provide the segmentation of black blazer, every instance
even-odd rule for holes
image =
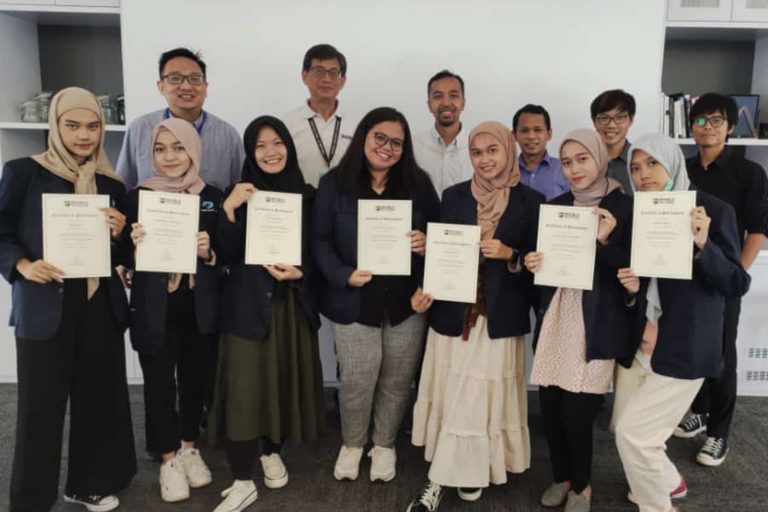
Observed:
[[[741,297],[747,292],[750,284],[750,277],[741,264],[740,238],[737,228],[735,212],[730,205],[705,192],[697,191],[697,205],[704,207],[711,221],[707,243],[701,251],[695,250],[691,280],[657,279],[663,313],[660,318],[657,343],[651,359],[651,365],[655,373],[679,379],[690,379],[718,377],[722,369],[724,311],[726,299]],[[640,344],[646,321],[645,313],[647,305],[646,295],[649,279],[643,278],[641,282],[636,319],[632,333],[635,350]],[[632,357],[619,361],[626,367],[631,366]]]
[[[313,210],[311,239],[313,254],[322,278],[321,289],[321,312],[335,323],[349,324],[358,321],[361,305],[361,288],[351,287],[346,283],[349,277],[357,267],[357,197],[342,191],[337,181],[335,168],[321,178]],[[423,199],[413,198],[412,228],[426,233],[427,222],[436,221],[439,215],[440,201],[431,183],[427,190],[422,191]],[[423,276],[424,258],[412,253],[411,262],[411,274],[421,283]]]
[[[225,280],[222,302],[221,315],[222,322],[221,330],[244,338],[255,340],[266,340],[270,330],[272,302],[276,285],[290,286],[298,289],[300,306],[312,327],[318,329],[320,325],[318,313],[315,279],[308,238],[309,221],[315,189],[307,184],[303,190],[302,217],[302,280],[279,283],[260,265],[246,265],[244,261],[245,257],[245,233],[247,218],[247,204],[241,205],[236,211],[236,223],[230,222],[223,210],[219,216],[217,229],[220,254],[222,263],[230,265],[229,274]],[[232,187],[225,192],[226,197],[231,191]]]
[[[587,362],[595,359],[614,359],[628,357],[634,354],[636,346],[632,341],[630,333],[630,325],[634,318],[634,309],[626,306],[627,293],[617,278],[618,269],[629,267],[632,226],[632,199],[616,189],[602,199],[598,206],[611,212],[618,221],[605,246],[596,241],[597,247],[593,286],[592,290],[583,292],[582,300],[583,316],[586,338],[586,354]],[[538,341],[542,322],[557,288],[546,286],[537,287],[539,292],[538,319],[534,342],[534,349]],[[574,197],[570,191],[549,201],[552,205],[573,205]]]
[[[485,258],[480,277],[483,281],[489,337],[493,339],[524,335],[530,331],[530,309],[533,303],[534,293],[532,274],[522,267],[520,271],[510,272],[506,261]],[[517,251],[521,262],[524,255],[535,248],[540,204],[544,202],[545,196],[521,184],[510,188],[508,206],[499,221],[494,237]],[[477,203],[471,191],[471,180],[451,186],[444,191],[440,222],[473,225],[477,223]],[[430,326],[438,333],[449,336],[461,335],[467,304],[435,300],[430,313]]]
[[[15,268],[16,262],[23,257],[33,261],[43,258],[42,223],[42,193],[74,194],[74,185],[52,173],[30,158],[22,158],[5,163],[0,184],[0,272],[12,286],[12,309],[9,324],[15,327],[15,336],[20,339],[45,340],[55,336],[61,321],[64,290],[64,285],[54,282],[41,284],[26,280]],[[118,331],[123,332],[127,325],[127,299],[124,288],[114,269],[118,265],[128,264],[130,256],[130,245],[128,234],[125,230],[117,240],[112,239],[112,274],[110,278],[102,278],[99,286],[108,288],[110,308]],[[125,213],[125,188],[121,182],[102,175],[96,174],[97,193],[109,195],[111,206]]]
[[[130,297],[130,317],[129,322],[131,342],[135,350],[144,353],[159,353],[165,344],[167,314],[168,284],[168,274],[156,272],[135,272]],[[219,320],[219,300],[221,284],[220,267],[208,265],[198,258],[193,291],[196,323],[200,333],[217,333]],[[216,240],[218,215],[222,200],[222,192],[217,188],[207,185],[200,194],[199,231],[205,231],[211,236],[211,247],[217,253],[219,252]],[[127,214],[129,226],[137,221],[139,192],[138,188],[128,194]]]

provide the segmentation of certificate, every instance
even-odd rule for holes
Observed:
[[[631,261],[631,266],[636,276],[682,279],[690,280],[692,276],[693,252],[693,235],[691,227],[691,211],[696,205],[696,191],[671,191],[669,192],[637,192],[634,197]]]
[[[136,271],[195,274],[197,267],[197,233],[199,229],[199,210],[200,198],[196,195],[139,190],[138,221],[143,227],[146,233],[142,242],[137,245],[136,254]]]
[[[298,266],[302,265],[302,194],[297,194],[266,191],[257,191],[249,198],[246,232],[245,264],[260,265],[283,264]]]
[[[110,207],[109,195],[69,194],[42,194],[43,240],[43,259],[62,270],[65,278],[108,277],[111,273],[110,232],[106,215],[101,209]]]
[[[543,254],[542,265],[534,277],[534,283],[540,285],[587,290],[592,290],[596,251],[596,239],[598,220],[591,207],[582,207],[551,205],[541,205],[538,229],[537,251]]]
[[[358,216],[357,269],[370,271],[375,275],[410,275],[411,269],[411,239],[408,234],[412,227],[412,200],[358,200]]]
[[[475,303],[477,296],[477,288],[479,257],[480,227],[476,225],[469,225],[434,223],[428,223],[426,246],[424,283],[423,291],[430,294],[437,300],[468,303]]]

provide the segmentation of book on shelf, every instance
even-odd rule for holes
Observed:
[[[672,138],[691,138],[691,131],[689,115],[691,107],[699,97],[681,92],[668,95],[662,93],[662,132]]]

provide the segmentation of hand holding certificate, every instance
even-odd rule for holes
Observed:
[[[429,223],[427,233],[427,244],[425,260],[424,293],[431,295],[434,299],[457,302],[474,303],[477,296],[477,288],[479,257],[480,227],[476,225],[469,225],[434,223]]]
[[[246,244],[245,263],[251,265],[268,265],[283,264],[299,266],[302,264],[302,195],[298,194],[267,191],[258,190],[251,195],[248,201],[248,211],[246,233]]]
[[[375,275],[410,275],[411,269],[411,246],[412,202],[408,200],[358,200],[358,235],[357,268],[371,272]]]
[[[631,266],[636,276],[681,279],[692,279],[693,249],[693,235],[691,225],[691,212],[695,207],[696,195],[695,191],[671,191],[669,192],[637,192],[634,197],[631,261]]]

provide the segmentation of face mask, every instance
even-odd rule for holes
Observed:
[[[663,191],[672,191],[672,190],[674,186],[674,181],[671,179],[670,179],[664,188]]]

